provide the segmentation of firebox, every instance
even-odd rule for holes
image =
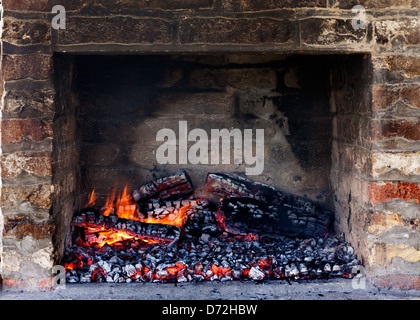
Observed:
[[[419,89],[418,24],[411,1],[388,8],[375,1],[365,2],[367,21],[361,21],[346,1],[279,1],[279,6],[268,1],[226,1],[118,2],[82,0],[64,2],[66,24],[62,29],[52,26],[49,2],[5,3],[2,22],[2,67],[1,176],[1,276],[4,288],[51,288],[52,267],[60,265],[66,269],[66,282],[166,282],[295,280],[353,276],[363,269],[378,287],[419,288],[418,220],[419,204]]]

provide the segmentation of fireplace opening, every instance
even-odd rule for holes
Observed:
[[[358,260],[357,225],[353,225],[355,211],[364,209],[363,173],[355,173],[349,161],[366,154],[369,132],[366,118],[369,108],[369,58],[363,55],[188,54],[166,55],[76,55],[56,54],[55,59],[55,82],[58,98],[54,128],[58,134],[54,141],[54,177],[57,188],[53,205],[57,227],[55,237],[57,258],[66,268],[68,282],[120,282],[143,281],[175,282],[209,280],[229,280],[302,279],[338,276],[351,277],[353,267],[364,261]]]

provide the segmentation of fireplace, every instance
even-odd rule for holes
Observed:
[[[418,22],[407,4],[384,11],[383,4],[366,4],[368,16],[377,19],[363,28],[352,27],[352,6],[334,1],[275,6],[264,1],[254,4],[232,1],[177,1],[170,4],[128,3],[121,7],[102,1],[82,1],[66,4],[66,29],[56,30],[50,27],[49,6],[45,2],[20,4],[10,1],[4,5],[3,21],[2,175],[1,258],[3,287],[51,287],[51,270],[54,265],[69,263],[67,253],[81,235],[77,228],[87,228],[86,213],[94,211],[97,216],[113,195],[130,195],[141,187],[184,170],[191,187],[187,195],[170,201],[188,201],[186,197],[208,200],[209,219],[216,219],[221,207],[241,206],[240,200],[230,199],[220,202],[220,193],[209,191],[209,173],[227,175],[234,181],[245,181],[286,194],[318,208],[313,219],[318,219],[323,211],[333,215],[325,241],[341,242],[350,263],[353,256],[366,268],[368,276],[379,287],[418,288],[419,150],[418,54],[413,50],[418,43]],[[243,280],[244,272],[254,280],[264,280],[273,261],[270,255],[261,255],[256,262],[236,277]],[[231,280],[236,276],[221,263],[209,263],[209,274],[204,279]],[[315,276],[298,264],[286,264],[290,268],[271,272],[270,277]],[[301,242],[288,242],[283,245],[316,247],[326,244],[305,234]],[[229,227],[220,231],[244,246],[256,239],[243,239],[245,232],[234,232]],[[197,237],[202,243],[218,236],[202,231]],[[106,275],[90,272],[90,280],[108,281]],[[226,148],[216,134],[227,133]],[[147,251],[153,247],[137,243],[135,249]],[[189,267],[174,264],[178,275]],[[405,17],[401,23],[390,17],[397,13]],[[82,235],[91,239],[98,235],[96,230]],[[170,274],[171,265],[157,271]],[[86,214],[79,224],[73,222],[82,213]],[[336,275],[349,276],[337,268]],[[340,18],[330,16],[334,10]]]

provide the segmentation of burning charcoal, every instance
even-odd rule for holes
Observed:
[[[193,188],[189,177],[185,171],[180,171],[172,175],[159,179],[153,182],[147,184],[134,191],[132,195],[135,201],[139,201],[146,200],[152,198],[158,198],[167,200],[172,199],[178,199],[189,195],[193,192]]]
[[[323,270],[325,270],[323,271],[327,273],[331,272],[331,266],[328,262],[327,265],[326,263]]]
[[[128,276],[126,277],[130,277],[130,278],[136,274],[136,270],[135,266],[134,266],[130,264],[124,267],[125,271],[124,269],[126,275]]]
[[[91,273],[89,272],[85,273],[80,277],[80,282],[82,283],[91,282]]]

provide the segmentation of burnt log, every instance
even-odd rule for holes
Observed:
[[[193,193],[193,189],[191,181],[189,177],[186,172],[182,170],[172,175],[158,179],[142,186],[134,191],[132,195],[135,201],[144,201],[150,199],[155,199],[174,200],[181,199]]]
[[[188,200],[184,200],[166,201],[159,199],[155,200],[146,202],[139,202],[137,206],[137,212],[139,219],[143,220],[146,219],[156,219],[158,223],[158,221],[162,219],[166,219],[170,221],[177,219],[187,219],[191,215],[197,212],[197,210],[201,210],[207,208],[208,204],[208,201],[204,199]]]
[[[217,215],[217,219],[221,227],[230,233],[244,235],[251,234],[259,236],[266,236],[275,238],[279,236],[290,236],[303,238],[318,237],[327,234],[330,230],[330,220],[323,215],[318,213],[310,214],[292,206],[287,204],[277,205],[273,205],[251,198],[231,198],[221,200]]]
[[[260,229],[266,224],[282,224],[272,229],[283,234],[294,236],[309,237],[322,235],[328,232],[332,226],[333,220],[333,213],[325,209],[318,203],[302,197],[290,194],[276,189],[271,186],[253,181],[245,178],[224,173],[209,173],[207,177],[206,191],[214,193],[232,201],[223,201],[219,210],[226,210],[225,214],[230,215],[232,206],[241,206],[242,202],[236,203],[235,198],[242,199],[247,199],[251,207],[245,206],[239,215],[243,221],[234,222],[241,224],[252,224],[253,211],[255,206],[262,211],[269,214],[267,219],[259,220],[258,224]],[[250,217],[244,217],[248,209]],[[226,207],[225,203],[231,203],[230,207]]]
[[[90,232],[107,232],[109,231],[126,235],[130,237],[161,242],[170,243],[170,245],[175,244],[179,239],[181,235],[181,230],[178,226],[158,223],[146,223],[138,221],[120,218],[118,216],[114,215],[105,216],[97,212],[84,212],[73,218],[73,225],[79,227],[88,228]]]

